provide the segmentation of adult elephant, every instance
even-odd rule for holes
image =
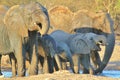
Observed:
[[[24,5],[16,5],[10,8],[7,12],[4,18],[4,24],[1,24],[4,26],[0,26],[1,27],[0,30],[0,49],[1,55],[9,54],[10,53],[14,53],[15,57],[17,60],[17,66],[18,76],[25,76],[25,63],[26,47],[25,42],[26,44],[25,37],[29,37],[30,45],[30,56],[31,54],[30,60],[31,58],[30,65],[31,63],[30,68],[29,75],[33,75],[38,73],[38,65],[37,50],[37,32],[38,32],[42,35],[46,34],[48,32],[50,24],[49,21],[49,16],[48,16],[46,8],[43,7],[40,3],[36,2],[32,2]]]
[[[49,32],[51,32],[57,29],[59,29],[69,33],[79,32],[83,33],[87,33],[92,32],[98,34],[102,34],[106,36],[107,38],[108,44],[110,45],[106,45],[104,55],[104,57],[102,61],[101,60],[99,55],[96,50],[94,53],[96,54],[93,55],[94,61],[98,66],[95,70],[96,73],[101,73],[106,66],[107,64],[108,63],[113,51],[115,42],[115,38],[113,26],[113,21],[110,15],[110,14],[102,12],[101,13],[97,13],[91,12],[87,10],[80,10],[74,13],[65,13],[69,11],[70,10],[66,10],[68,9],[62,7],[62,8],[58,6],[56,9],[56,7],[49,10],[50,20],[53,21],[56,19],[61,21],[57,22],[51,22],[51,26],[55,27],[55,28],[54,30],[54,27],[52,31]],[[63,23],[60,23],[66,19],[68,20],[65,20],[70,22],[65,22],[65,25],[63,25]],[[69,24],[69,26],[66,26],[66,24]],[[69,16],[67,15],[73,15],[71,16],[67,17]],[[62,25],[62,29],[60,26]],[[100,61],[100,65],[99,63]],[[64,27],[65,26],[67,27]]]
[[[4,5],[0,5],[0,26],[4,26],[3,22],[4,23],[3,21],[5,14],[9,8],[9,7]],[[2,55],[0,53],[0,76],[2,76],[1,67],[1,59]]]

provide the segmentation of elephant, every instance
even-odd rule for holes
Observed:
[[[9,8],[8,6],[4,5],[0,5],[0,26],[4,26],[4,22],[3,21],[5,14]],[[0,76],[4,76],[3,75],[1,71],[1,62],[2,54],[0,54]],[[0,29],[1,31],[3,30],[1,29]]]
[[[63,42],[56,41],[51,35],[47,34],[48,35],[44,35],[42,38],[44,44],[45,43],[44,45],[46,45],[44,48],[46,52],[47,50],[47,54],[49,54],[53,60],[53,64],[52,62],[53,66],[53,68],[54,66],[56,70],[61,70],[66,69],[66,62],[69,61],[70,63],[71,68],[73,63],[72,60],[72,55],[69,48],[67,44]],[[63,66],[62,64],[63,62]]]
[[[53,39],[49,34],[46,34],[44,35],[41,37],[42,36],[38,36],[38,57],[40,65],[40,72],[43,73],[51,73],[55,70],[61,70],[66,69],[66,65],[62,65],[62,63],[67,63],[65,62],[70,61],[71,65],[72,63],[72,58],[69,48],[66,44],[62,42],[58,42]],[[28,52],[26,56],[27,60],[29,60],[30,55],[29,54],[29,46],[27,52],[28,50]],[[29,45],[29,42],[26,44]],[[25,38],[28,39],[30,38]]]
[[[51,58],[52,59],[50,55],[50,52],[52,49],[53,48],[56,48],[51,46],[54,46],[54,44],[49,46],[51,47],[51,48],[48,49],[47,46],[48,48],[50,43],[47,44],[45,40],[49,41],[49,42],[51,41],[47,39],[43,39],[46,34],[41,37],[39,33],[38,32],[37,38],[38,36],[37,40],[38,44],[38,56],[37,54],[38,58],[39,69],[40,67],[39,72],[39,73],[43,74],[41,73],[52,73],[53,71],[53,67],[50,66],[52,66],[51,62],[52,64],[51,60],[52,62]],[[25,56],[27,61],[29,62],[29,65],[31,61],[29,60],[31,60],[30,57],[31,57],[30,50],[30,44],[29,37],[26,37],[24,38],[26,43],[25,46],[26,44],[26,56]],[[12,65],[13,71],[16,71],[14,73],[18,72],[17,71],[17,61],[14,54],[9,54],[10,61],[13,66]],[[28,68],[28,73],[29,71],[29,66]],[[52,39],[51,43],[53,41]],[[54,51],[56,49],[53,50]],[[14,75],[13,76],[14,78]]]
[[[113,26],[114,24],[112,19],[109,13],[101,12],[96,13],[88,10],[78,10],[77,12],[71,13],[70,10],[66,9],[66,7],[62,7],[62,8],[58,6],[59,7],[55,7],[49,10],[49,14],[51,22],[51,26],[53,26],[53,30],[52,28],[49,33],[50,33],[56,30],[62,30],[69,33],[87,33],[92,32],[97,34],[101,34],[107,37],[107,40],[109,45],[107,45],[105,46],[105,50],[103,54],[104,54],[103,58],[100,57],[97,51],[91,52],[95,55],[93,55],[93,59],[91,60],[94,60],[95,64],[96,65],[98,66],[95,70],[96,75],[97,73],[101,73],[106,66],[109,61],[114,49],[115,42],[115,38]],[[56,19],[60,21],[55,22],[54,20]],[[64,22],[62,21],[67,20]],[[67,16],[70,15],[69,17]],[[63,24],[64,23],[66,24]]]
[[[77,73],[79,73],[79,69],[80,61],[81,61],[82,66],[83,64],[83,73],[87,73],[94,74],[94,72],[93,68],[90,63],[90,58],[92,50],[93,51],[101,51],[100,45],[105,45],[103,46],[107,45],[107,40],[105,36],[103,35],[98,35],[94,33],[79,33],[74,35],[73,34],[70,38],[69,37],[67,42],[73,55],[72,57],[73,57],[74,68],[74,72]]]
[[[14,77],[15,76],[18,74],[18,76],[25,76],[25,70],[26,72],[25,65],[25,58],[27,49],[26,40],[25,42],[25,37],[29,37],[30,46],[29,44],[30,49],[29,54],[31,55],[30,58],[30,66],[29,75],[34,75],[38,73],[38,59],[37,44],[38,46],[37,39],[37,33],[38,31],[41,35],[41,36],[47,33],[49,29],[50,24],[49,17],[47,11],[48,10],[39,3],[37,2],[30,2],[30,3],[19,5],[12,6],[6,13],[4,17],[4,23],[1,23],[2,26],[0,26],[1,27],[0,30],[1,31],[0,36],[0,51],[1,55],[8,55],[12,53],[15,57],[10,59],[13,60],[15,62],[14,58],[16,59],[17,63],[17,73],[16,75],[16,71],[12,71]],[[14,66],[12,65],[12,69],[15,70],[16,70],[16,66]],[[13,64],[15,63],[11,63]]]
[[[40,67],[43,71],[40,73],[52,73],[53,71],[53,61],[52,56],[55,52],[55,47],[56,49],[55,45],[56,46],[53,39],[49,36],[47,35],[49,34],[46,34],[44,35],[41,37],[42,36],[38,36],[38,57],[40,66],[39,69]]]
[[[107,37],[107,43],[110,44],[105,46],[105,50],[103,54],[104,54],[103,58],[100,57],[97,51],[93,51],[91,52],[92,54],[92,59],[94,63],[95,67],[95,74],[97,74],[102,73],[102,72],[108,63],[110,59],[114,49],[115,41],[115,37],[113,25],[114,25],[113,21],[109,13],[105,13],[101,12],[103,13],[99,13],[93,14],[96,16],[93,16],[89,15],[89,17],[92,17],[92,22],[93,22],[91,26],[80,26],[81,24],[79,24],[80,22],[81,23],[82,19],[80,21],[80,17],[82,16],[78,15],[83,12],[79,12],[81,13],[76,14],[73,20],[73,28],[72,30],[76,33],[87,33],[92,32],[94,33],[103,35]],[[88,16],[88,11],[87,12],[83,13],[87,15],[83,15],[87,17]],[[74,20],[79,20],[78,22],[76,21]],[[82,18],[84,19],[85,19],[87,18]],[[76,22],[79,23],[77,24],[76,23]],[[85,23],[83,24],[85,25]],[[96,67],[97,66],[99,67]]]
[[[107,45],[107,41],[105,36],[103,35],[98,35],[94,33],[82,33],[70,34],[60,30],[57,30],[55,31],[50,34],[54,39],[60,41],[58,42],[63,42],[67,44],[69,48],[71,53],[72,53],[72,58],[74,67],[74,71],[72,72],[79,73],[79,65],[80,65],[79,61],[81,61],[81,62],[83,65],[85,69],[84,69],[86,73],[86,70],[90,69],[91,71],[90,66],[90,62],[89,58],[90,60],[90,55],[91,51],[95,51],[94,50],[98,51],[102,50],[100,49],[100,45]],[[79,59],[80,57],[80,60],[77,60]],[[93,72],[90,73],[93,74]]]

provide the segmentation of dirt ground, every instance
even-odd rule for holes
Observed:
[[[41,74],[33,76],[26,77],[22,77],[8,78],[0,78],[0,80],[120,80],[120,78],[113,78],[101,76],[97,75],[98,76],[94,75],[80,74],[75,74],[71,73],[68,71],[63,70],[63,71],[60,72],[58,71],[51,74]],[[105,70],[120,70],[120,45],[118,45],[119,43],[120,42],[116,41],[116,45],[115,46],[114,51],[111,58],[109,63],[106,67]],[[8,60],[6,60],[7,58],[7,56],[3,56],[5,57],[2,57],[2,70],[4,70],[11,71],[11,67]],[[101,56],[103,56],[102,52],[100,52]],[[102,47],[103,52],[104,51],[104,47]]]

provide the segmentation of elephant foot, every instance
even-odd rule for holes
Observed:
[[[18,71],[17,75],[18,73],[18,77],[24,77],[25,75],[25,70],[21,71]]]
[[[83,69],[83,74],[89,74],[89,70],[87,69]]]
[[[1,71],[0,72],[0,76],[3,75]]]
[[[94,75],[95,75],[95,73],[93,69],[90,69],[89,72],[89,74]]]
[[[39,72],[37,73],[42,74],[44,73],[43,70],[44,69],[39,69]]]
[[[4,77],[3,73],[1,76],[0,74],[0,78],[4,78]]]
[[[74,70],[72,71],[76,74],[79,74],[79,70],[78,66],[74,66]]]

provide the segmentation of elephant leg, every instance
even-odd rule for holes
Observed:
[[[1,68],[1,61],[2,55],[0,55],[0,77],[2,75]]]
[[[38,65],[39,69],[39,73],[43,73],[43,68],[44,58],[41,56],[39,56],[38,60],[39,58],[38,62],[39,60],[38,64],[40,65]]]
[[[48,62],[47,57],[48,56],[44,57],[44,61],[43,68],[43,73],[49,73]]]
[[[73,72],[77,74],[78,74],[80,69],[79,70],[80,67],[79,56],[75,54],[72,56],[72,58],[74,67],[73,68]]]
[[[17,39],[17,41],[13,44],[15,47],[14,48],[15,50],[14,55],[17,61],[17,71],[18,77],[26,76],[25,75],[26,70],[25,66],[26,52],[26,50],[24,49],[26,49],[24,45],[23,46],[23,42],[22,39]],[[15,45],[16,45],[17,46],[15,46]]]
[[[52,58],[49,56],[47,56],[48,65],[49,73],[53,73],[53,67],[54,63],[53,62],[53,58]]]
[[[66,61],[62,61],[62,68],[63,70],[67,70],[67,66]]]
[[[89,61],[88,57],[88,53],[86,56],[86,54],[82,54],[80,57],[81,64],[83,67],[83,72],[84,74],[88,74],[89,72],[89,66],[88,61],[89,63],[88,59]]]
[[[81,59],[81,63],[83,66],[83,74],[89,74],[87,73],[94,74],[93,69],[90,63],[90,55],[89,54],[85,54],[83,55],[82,55],[80,59]]]
[[[55,60],[58,66],[59,70],[62,70],[62,65],[58,54],[56,54],[54,55],[55,59]]]
[[[59,70],[57,63],[54,57],[53,60],[53,66],[54,72]]]
[[[30,65],[29,71],[29,75],[34,75],[38,74],[38,55],[36,51],[36,46],[35,45],[31,46],[30,50],[31,49],[33,51],[29,51],[32,53],[30,53],[32,58],[30,59],[32,59]]]
[[[15,77],[17,74],[17,61],[13,53],[10,53],[9,56],[12,68],[12,77]]]
[[[98,52],[96,51],[92,51],[91,55],[90,55],[92,60],[95,67],[96,68],[100,67],[100,66],[102,63]]]
[[[53,71],[53,60],[50,56],[46,56],[44,59],[43,70],[44,73],[52,73]]]
[[[22,50],[21,51],[22,48],[23,47],[17,49],[19,50],[16,50],[15,55],[15,56],[17,60],[17,73],[19,77],[24,76],[25,76],[25,70],[26,72],[25,65],[25,54],[24,56],[25,52],[24,54]]]

